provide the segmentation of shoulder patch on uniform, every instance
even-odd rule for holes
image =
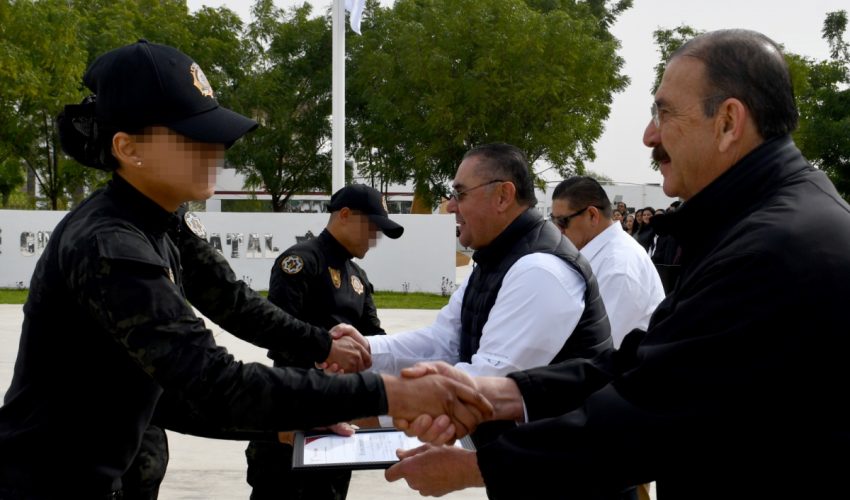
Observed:
[[[288,274],[297,274],[303,269],[304,265],[304,261],[300,256],[296,255],[289,255],[282,260],[280,266],[282,270]]]
[[[362,295],[364,291],[364,286],[360,279],[356,275],[351,275],[350,280],[353,289],[358,295]]]
[[[341,274],[339,270],[329,267],[328,266],[328,270],[333,284],[335,288],[339,289],[341,285]]]
[[[205,227],[198,216],[193,212],[188,212],[187,210],[183,217],[186,225],[190,230],[194,234],[200,238],[206,240],[207,238],[207,232]]]

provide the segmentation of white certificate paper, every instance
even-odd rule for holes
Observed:
[[[354,469],[377,468],[386,468],[397,462],[396,450],[415,448],[424,444],[416,438],[408,437],[401,431],[393,429],[358,430],[353,436],[346,437],[333,434],[312,434],[296,433],[293,462],[293,468],[332,467]],[[456,441],[455,446],[470,448],[471,442]]]

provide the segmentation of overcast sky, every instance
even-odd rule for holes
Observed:
[[[620,52],[625,61],[623,72],[630,77],[631,83],[625,91],[615,96],[605,132],[596,145],[597,159],[588,167],[619,182],[648,183],[661,183],[661,175],[649,167],[649,150],[642,143],[642,133],[649,119],[650,91],[653,79],[653,68],[659,61],[651,33],[658,28],[672,28],[684,23],[702,31],[724,28],[745,28],[762,32],[784,46],[788,51],[818,59],[828,58],[828,45],[821,37],[821,31],[827,11],[850,10],[849,0],[715,0],[708,2],[701,0],[634,0],[634,6],[622,15],[613,28],[613,34],[623,43]],[[224,5],[234,11],[245,21],[249,21],[251,0],[188,0],[189,9],[194,10],[203,5],[216,7]],[[313,0],[314,12],[323,13],[331,4],[331,0]],[[279,7],[287,7],[304,3],[296,0],[274,0]],[[394,0],[381,0],[382,5],[391,5]]]

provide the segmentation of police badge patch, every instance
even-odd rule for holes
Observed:
[[[300,256],[296,255],[290,255],[281,260],[281,269],[288,274],[296,274],[300,272],[303,268],[304,264],[303,260]]]
[[[350,279],[351,284],[353,289],[358,295],[362,295],[364,291],[364,287],[362,283],[358,277],[353,275],[352,275]]]
[[[340,288],[341,284],[341,276],[340,271],[332,268],[328,267],[328,270],[330,274],[333,284],[337,289]]]
[[[214,92],[206,76],[198,64],[193,62],[190,69],[193,79],[193,84],[200,92],[203,96],[207,97],[214,98]]]
[[[203,224],[198,216],[193,212],[186,212],[184,215],[184,221],[188,228],[197,236],[202,239],[207,240],[207,232]]]

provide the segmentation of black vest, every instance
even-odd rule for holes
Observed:
[[[585,308],[575,329],[559,352],[553,357],[552,364],[574,357],[592,357],[611,348],[610,326],[594,275],[589,264],[570,241],[561,234],[554,225],[547,223],[535,209],[529,209],[518,217],[489,245],[475,252],[472,258],[477,264],[470,277],[462,302],[461,318],[460,361],[469,363],[479,347],[483,328],[488,319],[490,311],[494,304],[506,273],[521,257],[534,253],[547,253],[557,256],[580,273],[586,281]]]

